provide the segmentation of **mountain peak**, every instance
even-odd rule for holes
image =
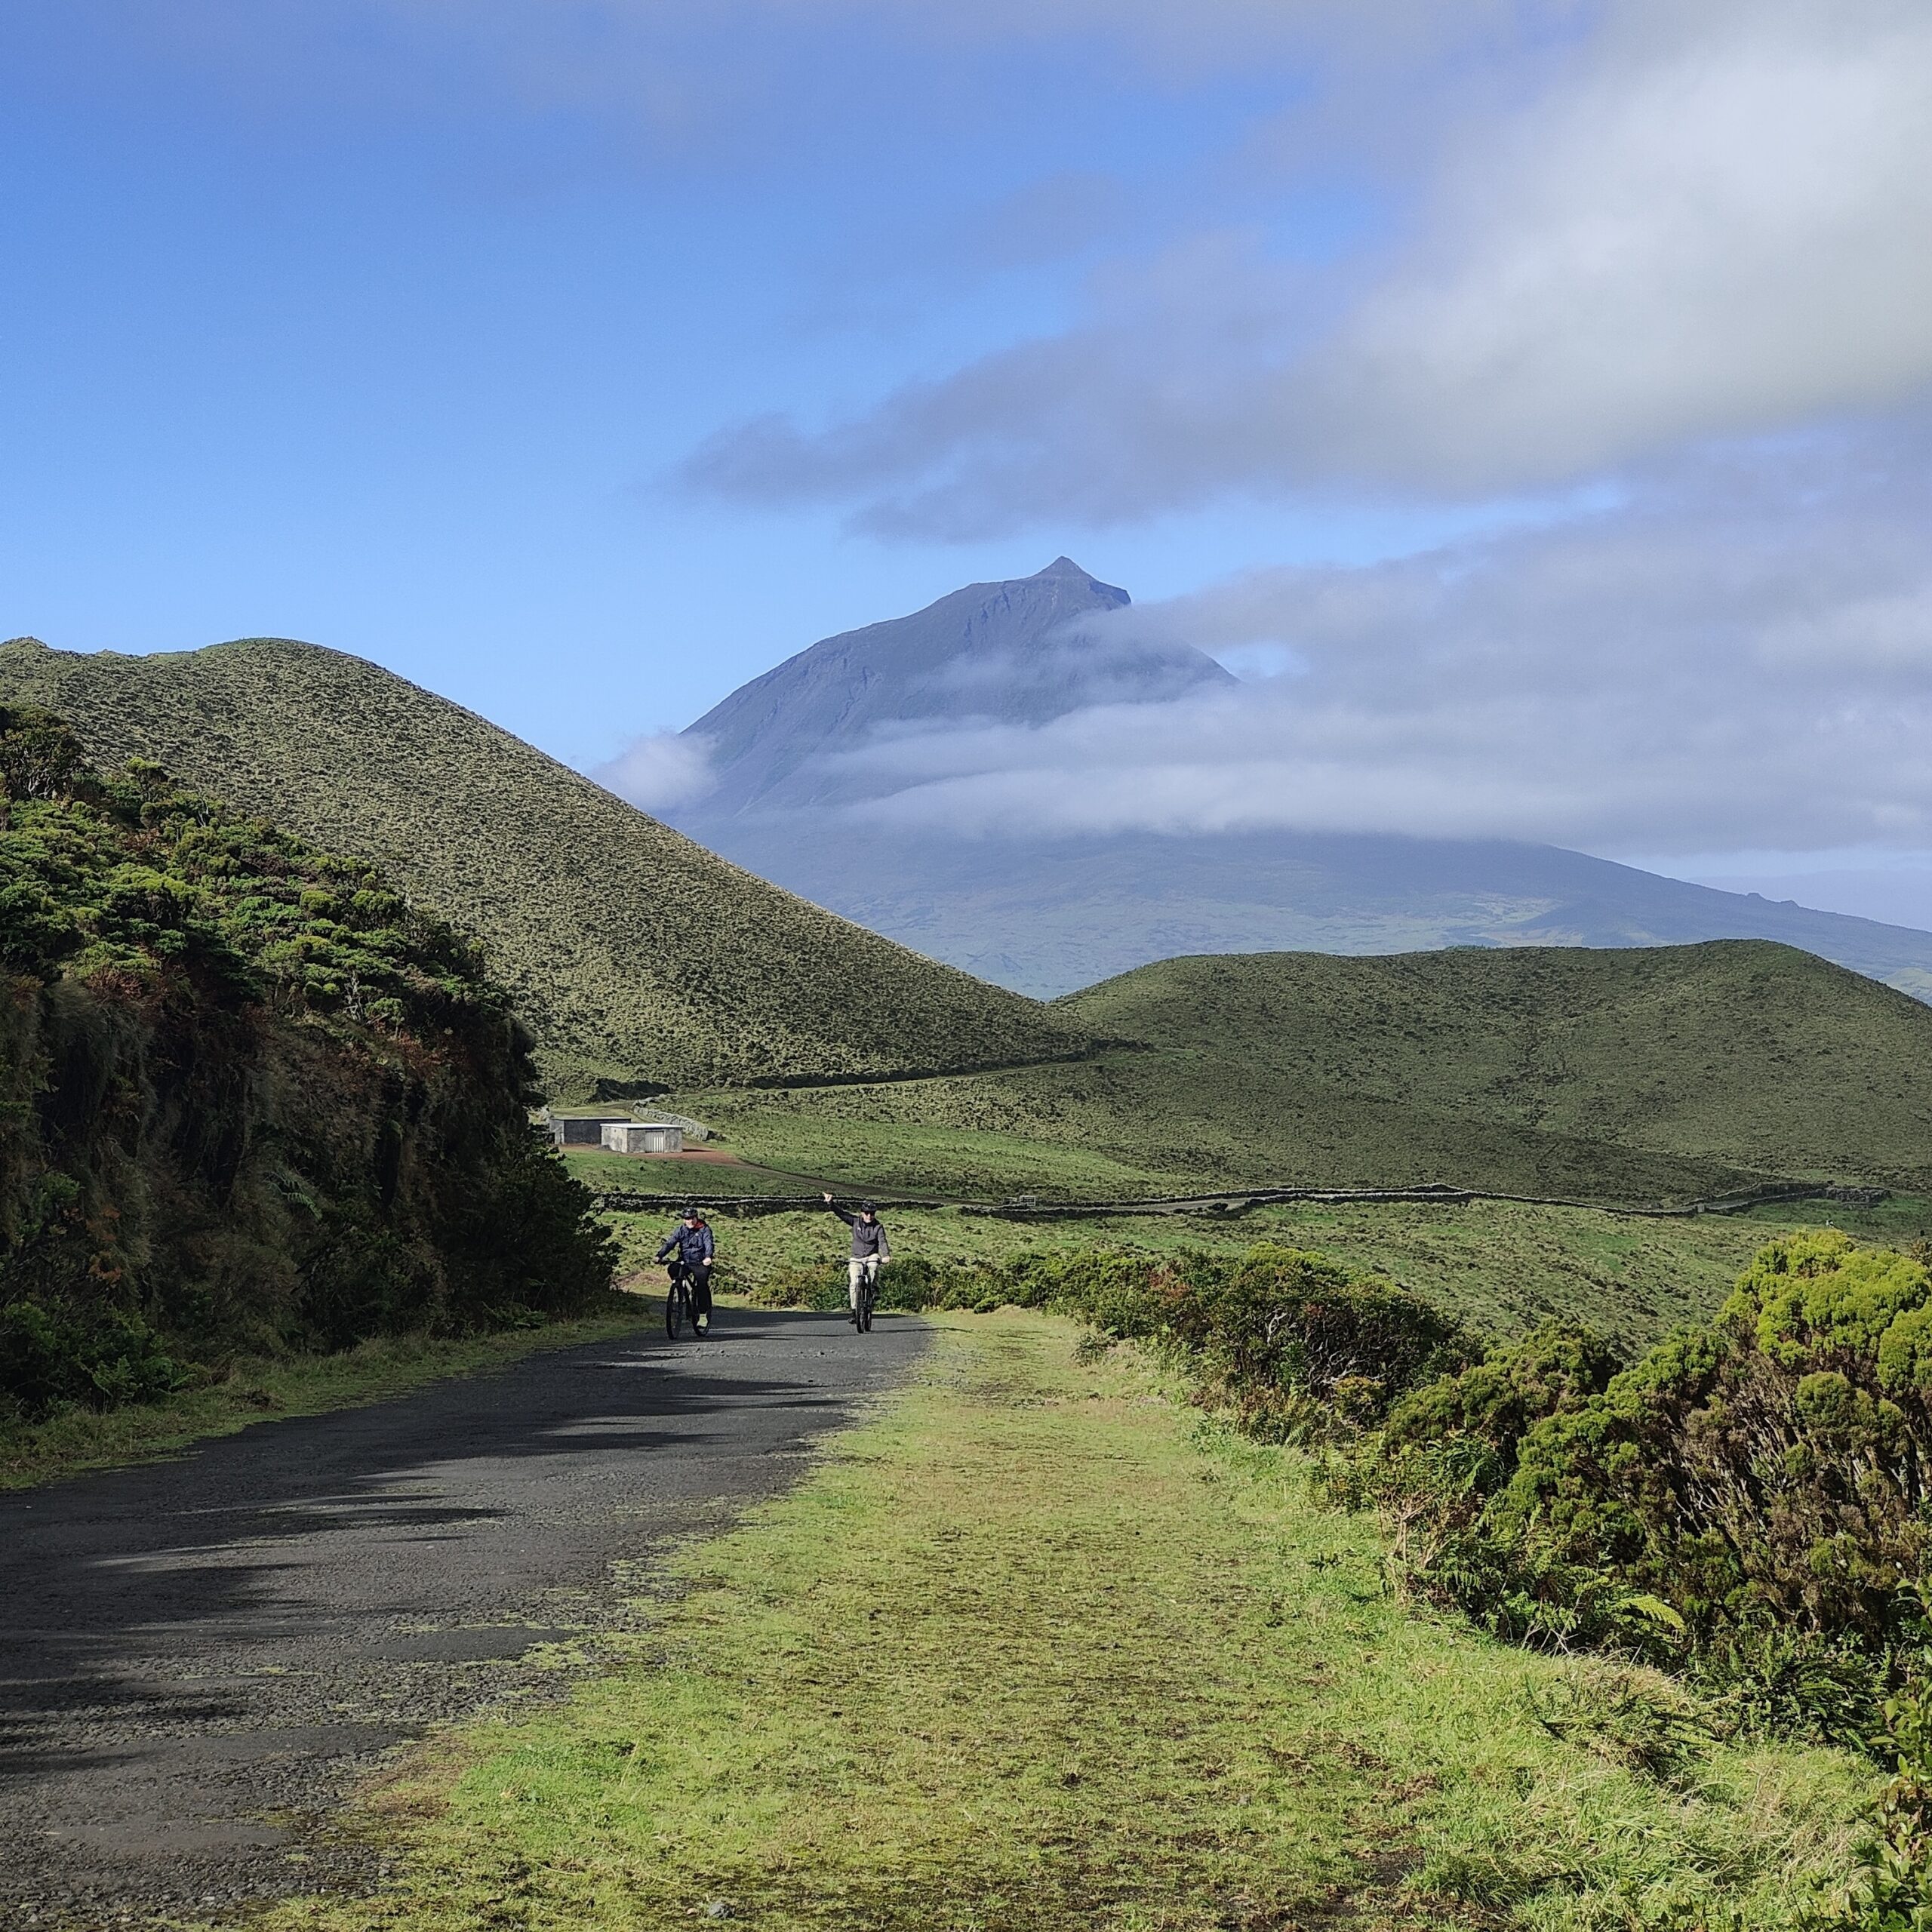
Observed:
[[[1084,584],[1105,595],[1121,607],[1132,601],[1126,592],[1116,586],[1103,584],[1069,557],[1063,554],[1031,578],[1019,581],[1036,583],[1063,580]]]
[[[1033,727],[1094,705],[1159,702],[1233,680],[1214,660],[1186,645],[1152,642],[1096,622],[1131,603],[1126,591],[1102,583],[1064,555],[1032,577],[964,586],[913,614],[824,638],[733,693],[688,730],[708,742],[715,788],[690,814],[694,820],[751,810],[783,810],[847,794],[873,781],[853,755],[863,743],[971,726]]]

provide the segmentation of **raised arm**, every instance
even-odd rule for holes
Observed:
[[[838,1207],[831,1193],[823,1193],[822,1198],[827,1208],[843,1223],[848,1226],[854,1225],[857,1219],[856,1214]]]

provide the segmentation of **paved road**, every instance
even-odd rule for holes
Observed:
[[[890,1320],[862,1339],[838,1316],[723,1310],[709,1342],[666,1346],[660,1335],[539,1355],[494,1376],[443,1384],[370,1408],[259,1425],[169,1462],[0,1497],[0,1926],[117,1925],[126,1917],[369,1878],[368,1856],[315,1829],[352,1782],[429,1724],[518,1697],[555,1694],[557,1676],[517,1661],[531,1645],[620,1622],[668,1540],[712,1527],[796,1477],[811,1441],[903,1377],[925,1342],[922,1324]]]

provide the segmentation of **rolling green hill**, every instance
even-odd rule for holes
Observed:
[[[920,1163],[971,1188],[1104,1196],[1153,1188],[1277,1183],[1374,1186],[1436,1181],[1518,1193],[1626,1202],[1696,1199],[1776,1177],[1875,1183],[1918,1192],[1932,1187],[1932,1008],[1806,953],[1766,941],[1723,941],[1652,949],[1469,949],[1368,958],[1297,953],[1183,958],[1142,968],[1057,1003],[1076,1023],[1113,1043],[1082,1063],[830,1092],[712,1101],[748,1149],[787,1165],[815,1149],[822,1171],[841,1157],[855,1177],[912,1184]]]
[[[70,718],[97,763],[147,758],[192,786],[276,820],[318,844],[379,864],[416,903],[475,936],[537,1038],[546,1075],[558,1092],[583,1092],[598,1078],[654,1086],[894,1075],[1035,1060],[1078,1048],[1078,1020],[923,958],[740,871],[476,715],[356,657],[297,642],[263,638],[152,657],[65,653],[23,638],[0,646],[0,699],[46,706]]]

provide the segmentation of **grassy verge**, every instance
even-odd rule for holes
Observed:
[[[963,1216],[953,1211],[893,1208],[886,1216],[897,1251],[943,1263],[1002,1262],[1020,1253],[1106,1248],[1157,1254],[1186,1247],[1238,1252],[1265,1239],[1318,1249],[1361,1271],[1380,1272],[1426,1295],[1485,1336],[1501,1337],[1550,1318],[1585,1324],[1632,1348],[1651,1343],[1677,1324],[1709,1318],[1758,1247],[1778,1232],[1817,1217],[1817,1202],[1774,1217],[1647,1220],[1595,1211],[1478,1201],[1465,1204],[1398,1204],[1269,1208],[1238,1217],[1179,1217],[1018,1223]],[[841,1276],[845,1232],[826,1214],[786,1213],[752,1221],[720,1217],[715,1228],[731,1280],[755,1293],[779,1269],[825,1265]],[[669,1223],[616,1214],[608,1217],[629,1269],[646,1269]]]
[[[445,1377],[490,1371],[534,1352],[623,1334],[654,1317],[635,1297],[612,1295],[604,1312],[577,1319],[464,1340],[439,1340],[418,1335],[377,1339],[334,1355],[278,1358],[237,1358],[221,1380],[159,1404],[131,1405],[104,1412],[72,1410],[39,1423],[0,1423],[0,1489],[16,1488],[95,1469],[133,1463],[175,1453],[199,1439],[232,1432],[272,1417],[304,1415],[377,1401]]]
[[[401,1839],[398,1876],[377,1897],[294,1901],[266,1912],[261,1932],[636,1932],[718,1916],[758,1927],[1142,1932],[1521,1925],[1553,1931],[1783,1925],[1810,1878],[1847,1864],[1872,1774],[1844,1755],[1724,1740],[1720,1723],[1644,1673],[1536,1658],[1411,1616],[1383,1591],[1380,1552],[1367,1524],[1310,1505],[1293,1459],[1221,1435],[1123,1351],[1086,1359],[1068,1323],[1014,1313],[947,1319],[917,1386],[874,1423],[845,1437],[801,1488],[685,1556],[622,1666],[552,1711],[454,1731],[380,1792],[372,1824]],[[1666,1746],[1638,1724],[1629,1711],[1669,1713]]]

